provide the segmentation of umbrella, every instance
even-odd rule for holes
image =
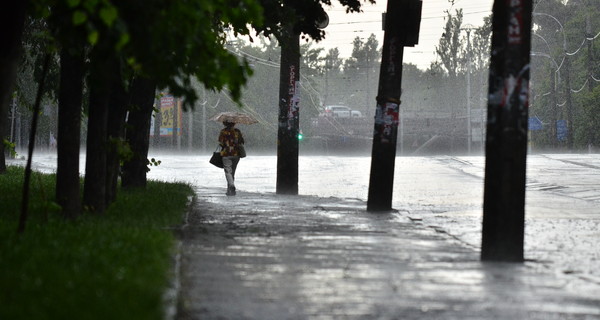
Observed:
[[[234,123],[245,124],[253,124],[258,122],[255,118],[245,113],[237,112],[221,112],[215,116],[210,119],[210,120],[218,122],[225,122],[225,121]]]

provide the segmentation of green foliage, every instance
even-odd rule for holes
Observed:
[[[115,2],[130,35],[130,41],[122,49],[130,64],[138,72],[156,80],[160,88],[167,88],[175,96],[185,97],[186,106],[193,106],[197,96],[191,85],[193,79],[198,78],[208,89],[221,90],[227,87],[231,92],[233,98],[239,100],[241,89],[251,74],[251,70],[245,59],[239,59],[225,49],[224,45],[226,38],[225,28],[229,28],[235,35],[250,35],[249,24],[260,26],[262,22],[262,8],[255,0],[221,1],[172,1],[162,0],[140,1]]]
[[[154,158],[150,158],[152,159],[147,159],[147,172],[151,171],[150,170],[149,166],[159,166],[161,164],[161,160],[157,160]]]
[[[381,55],[381,51],[379,48],[379,43],[376,38],[375,34],[371,34],[367,40],[363,42],[362,38],[356,37],[353,41],[353,48],[351,56],[345,63],[345,70],[351,69],[362,70],[368,68],[371,64],[375,64],[375,62],[380,60]]]
[[[323,60],[324,62],[323,54],[324,48],[314,48],[312,42],[307,42],[309,43],[301,44],[301,55],[301,64],[300,68],[304,71],[302,74],[306,74],[308,76],[312,76],[323,73]]]
[[[23,178],[24,172],[22,168],[9,166],[7,169],[7,174],[0,176],[0,193],[3,197],[0,197],[0,205],[3,209],[0,212],[0,219],[3,221],[16,221],[21,205],[21,196],[23,188]],[[47,210],[52,200],[49,196],[54,194],[54,175],[43,175],[36,172],[32,172],[31,179],[30,204],[30,211],[39,215],[32,214],[33,219],[37,218],[39,222],[44,220],[47,214]],[[16,222],[13,230],[16,231]]]
[[[18,111],[22,113],[26,112],[32,108],[38,87],[38,84],[41,78],[43,59],[46,52],[55,50],[55,44],[44,20],[27,17],[22,39],[22,44],[23,48],[15,87]],[[57,56],[53,56],[50,62],[48,73],[46,77],[45,88],[47,103],[52,103],[57,95],[58,84],[59,80],[59,64]]]
[[[131,151],[131,146],[122,138],[116,138],[112,137],[109,139],[109,143],[116,147],[116,151],[118,155],[121,166],[125,162],[132,159],[132,158],[134,154],[132,150]]]
[[[471,42],[470,55],[472,61],[472,65],[474,69],[479,70],[486,70],[487,72],[489,61],[491,42],[491,35],[492,31],[491,24],[491,15],[484,18],[484,24],[480,27],[476,28],[472,33],[472,38]],[[466,56],[466,51],[462,54]],[[469,50],[466,47],[465,50]]]
[[[73,13],[72,23],[76,26],[82,25],[83,23],[87,21],[87,15],[85,12],[78,10]]]
[[[342,101],[342,104],[351,106],[355,110],[359,110],[365,115],[373,108],[377,91],[375,90],[379,77],[381,53],[380,45],[373,33],[364,41],[357,36],[353,41],[353,50],[350,58],[344,60],[344,79],[346,83],[340,91],[344,93],[332,102],[335,104]]]
[[[115,21],[117,20],[118,14],[116,8],[112,6],[108,6],[101,8],[99,11],[99,15],[101,19],[106,25],[110,27],[114,25]]]
[[[102,217],[84,216],[74,222],[64,221],[58,214],[50,213],[47,223],[42,218],[41,208],[48,194],[53,194],[54,176],[35,173],[30,206],[32,218],[24,234],[20,236],[16,235],[17,216],[23,172],[21,168],[9,167],[8,174],[0,177],[0,205],[3,209],[0,213],[0,259],[3,268],[0,279],[0,319],[163,319],[162,295],[167,285],[170,264],[169,263],[174,240],[171,231],[164,228],[179,224],[186,207],[187,197],[193,193],[188,185],[149,182],[147,190],[121,191],[117,200]]]
[[[18,155],[15,149],[16,146],[15,143],[11,142],[6,139],[3,139],[4,149],[4,150],[8,151],[8,152],[12,158],[14,158]]]
[[[587,147],[588,143],[596,146],[600,145],[600,125],[600,86],[598,86],[591,92],[585,93],[577,97],[577,103],[583,107],[576,120],[579,125],[575,127],[575,144],[581,148]]]
[[[315,22],[323,18],[325,14],[323,5],[331,5],[331,0],[259,0],[264,10],[265,17],[263,26],[253,26],[260,32],[267,36],[273,35],[279,39],[285,31],[284,26],[294,26],[294,32],[306,35],[306,39],[312,39],[318,41],[322,40],[325,36],[325,32],[317,27]],[[375,0],[338,0],[346,8],[346,12],[360,12],[362,3],[375,3]]]
[[[532,81],[533,103],[530,113],[540,118],[545,125],[543,130],[536,133],[538,148],[572,148],[565,142],[558,142],[553,132],[553,122],[557,120],[569,120],[569,113],[573,115],[571,132],[574,142],[573,149],[587,149],[589,143],[596,147],[600,142],[596,136],[600,123],[597,118],[598,107],[596,90],[600,73],[599,57],[600,53],[598,42],[600,38],[594,38],[600,31],[600,12],[595,1],[571,1],[547,0],[536,6],[536,12],[533,17],[534,24],[532,42],[531,77]]]
[[[446,23],[443,34],[439,41],[439,45],[436,48],[436,52],[443,66],[450,77],[454,78],[457,74],[462,60],[461,51],[464,44],[464,39],[460,36],[463,18],[463,13],[462,9],[458,9],[453,16],[448,10],[446,19]]]
[[[184,97],[188,106],[192,106],[197,97],[190,84],[193,78],[199,79],[209,89],[221,90],[226,88],[230,90],[234,99],[239,100],[241,89],[251,74],[251,70],[244,59],[238,59],[224,48],[227,29],[238,35],[250,35],[250,24],[259,28],[262,24],[262,8],[256,0],[226,0],[212,1],[196,0],[190,1],[146,0],[117,1],[111,0],[34,0],[34,17],[46,19],[58,44],[70,48],[78,48],[103,46],[111,54],[117,55],[124,63],[123,68],[129,75],[134,72],[156,80],[160,88],[165,88],[177,96]],[[90,65],[95,65],[95,59],[90,59]],[[97,61],[101,65],[105,61]]]

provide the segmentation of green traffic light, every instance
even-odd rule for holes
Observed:
[[[297,135],[297,139],[299,140],[303,140],[303,135],[304,134],[300,133]]]

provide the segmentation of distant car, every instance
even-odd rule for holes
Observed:
[[[345,118],[350,118],[352,109],[346,106],[336,105],[329,105],[331,106],[326,106],[324,109],[324,116],[336,117]]]
[[[362,117],[362,113],[361,112],[356,110],[352,110],[350,107],[339,105],[331,105],[326,107],[325,106],[323,115],[326,116],[343,118],[358,117]]]
[[[357,118],[363,117],[362,113],[360,111],[356,110],[352,110],[351,113],[351,117],[359,117]]]

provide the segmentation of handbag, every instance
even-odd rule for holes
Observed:
[[[240,158],[242,158],[246,157],[246,153],[245,148],[243,144],[240,144],[238,147],[238,153]]]
[[[224,167],[223,163],[223,159],[220,151],[214,151],[209,161],[212,164],[217,167],[222,168]],[[218,150],[218,147],[217,148]]]

